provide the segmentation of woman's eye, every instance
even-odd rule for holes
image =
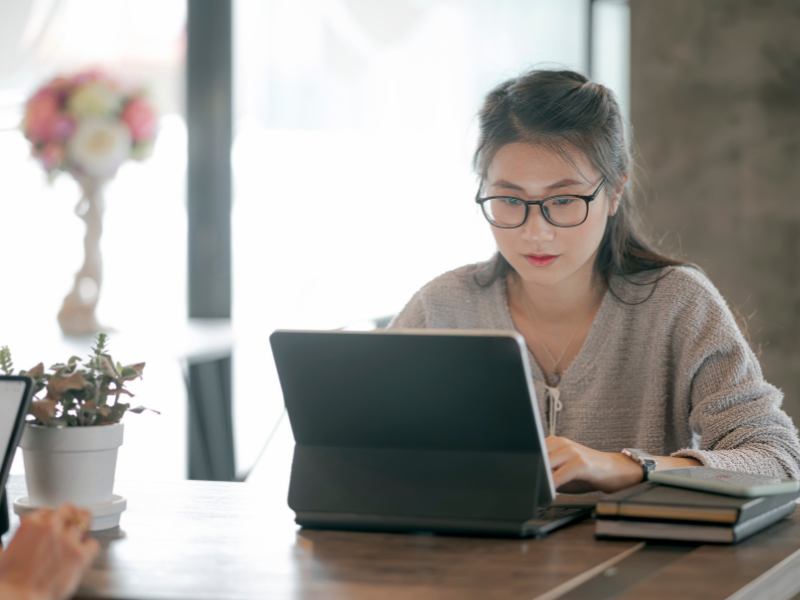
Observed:
[[[522,201],[518,199],[514,198],[502,198],[501,201],[506,204],[511,205],[518,205],[522,204]]]
[[[553,199],[553,204],[557,206],[565,206],[570,204],[578,200],[577,198],[567,197],[562,197],[564,198],[559,198]]]

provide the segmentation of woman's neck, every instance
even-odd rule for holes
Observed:
[[[512,272],[509,277],[509,281],[512,285],[512,294],[516,293],[520,301],[530,310],[532,318],[541,326],[555,326],[573,324],[584,317],[596,303],[601,290],[590,273],[588,277],[572,277],[552,287],[547,287],[524,281],[516,272]]]

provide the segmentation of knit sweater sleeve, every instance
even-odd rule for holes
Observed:
[[[760,366],[725,302],[714,286],[698,271],[682,268],[677,274],[681,280],[681,295],[675,299],[677,311],[672,323],[673,357],[681,380],[688,381],[688,391],[691,407],[689,426],[700,439],[699,448],[682,449],[671,456],[692,457],[709,467],[770,475],[800,478],[800,448],[796,428],[781,407],[783,396],[782,392],[764,380]]]
[[[413,296],[402,310],[392,320],[387,328],[390,329],[413,329],[426,328],[426,317],[423,299],[424,289],[419,291]]]

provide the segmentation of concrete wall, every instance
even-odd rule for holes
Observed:
[[[675,247],[678,238],[685,258],[702,266],[733,307],[748,317],[752,344],[758,351],[766,378],[786,392],[785,408],[800,426],[800,0],[631,0],[631,118],[643,173],[640,177],[647,197],[646,214],[653,231]]]

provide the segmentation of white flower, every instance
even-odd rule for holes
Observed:
[[[116,115],[120,108],[121,102],[120,96],[102,82],[88,82],[77,89],[69,98],[67,102],[67,110],[78,119]]]
[[[89,175],[98,178],[112,178],[120,165],[130,157],[132,141],[130,132],[124,124],[95,118],[85,120],[79,124],[68,144],[67,151],[68,160]]]

